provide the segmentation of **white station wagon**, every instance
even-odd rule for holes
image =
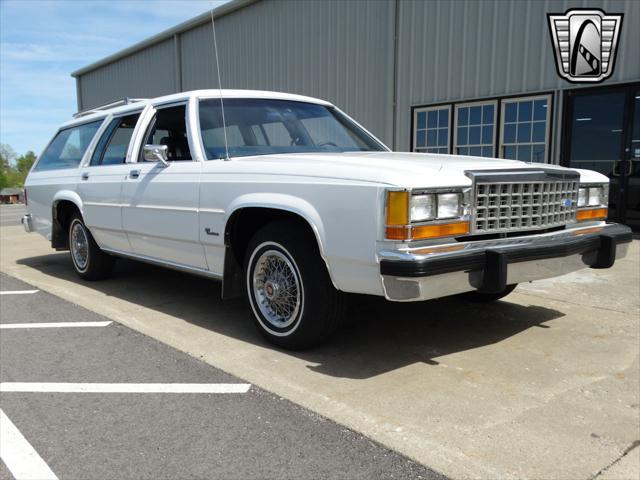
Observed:
[[[510,293],[518,283],[557,276],[583,268],[607,268],[625,254],[632,237],[629,227],[607,223],[608,178],[596,172],[508,160],[448,155],[392,152],[369,132],[330,103],[312,98],[273,92],[201,90],[146,100],[127,100],[76,115],[73,120],[61,126],[32,169],[26,181],[28,212],[22,221],[27,231],[36,231],[50,239],[53,249],[69,250],[73,266],[81,278],[94,281],[109,276],[117,257],[132,258],[221,280],[223,299],[246,294],[259,329],[271,342],[286,348],[306,348],[323,341],[338,327],[344,315],[345,293],[378,295],[392,301],[419,301],[457,294],[479,301],[494,301]]]

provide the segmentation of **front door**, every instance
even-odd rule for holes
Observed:
[[[137,162],[128,164],[129,169],[122,187],[122,223],[134,253],[149,258],[184,266],[206,269],[204,250],[200,242],[198,213],[199,199],[199,186],[201,163],[192,159],[185,122],[185,104],[157,108],[144,136],[144,140],[137,153]],[[168,146],[169,163],[166,167],[157,162],[145,162],[142,156],[143,144],[159,144]]]
[[[610,180],[609,205],[609,216],[612,220],[630,225],[635,231],[640,229],[640,87],[636,84],[615,87],[572,90],[566,94],[565,131],[562,160],[564,166],[595,170],[608,176]]]

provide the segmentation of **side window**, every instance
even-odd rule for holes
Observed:
[[[147,133],[143,144],[166,145],[168,148],[168,161],[181,161],[192,160],[191,154],[187,137],[186,122],[186,105],[179,105],[177,106],[162,108],[158,108],[156,115]],[[140,157],[142,161],[142,155]]]
[[[34,171],[50,170],[57,169],[74,168],[78,166],[91,141],[102,123],[102,120],[78,126],[66,129],[59,132],[40,157]]]
[[[450,117],[451,105],[431,107],[422,108],[414,110],[414,142],[413,149],[418,152],[435,153],[441,153],[445,154],[449,153],[449,139]]]
[[[90,163],[92,166],[99,165],[112,165],[125,163],[127,149],[132,137],[134,129],[140,114],[135,114],[113,119],[103,134],[94,152]]]

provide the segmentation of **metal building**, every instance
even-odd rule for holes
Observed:
[[[223,87],[284,91],[328,99],[358,120],[394,150],[436,152],[504,157],[595,169],[611,176],[611,217],[640,226],[640,2],[636,0],[570,1],[548,0],[233,0],[214,11]],[[217,88],[211,14],[206,13],[75,72],[79,110],[83,110],[124,97],[147,97],[200,88]],[[589,7],[623,15],[613,75],[595,86],[576,85],[560,77],[557,71],[547,14],[563,13],[569,9]]]

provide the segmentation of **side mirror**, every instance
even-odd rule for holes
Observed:
[[[168,146],[162,145],[146,144],[143,148],[143,157],[145,161],[154,162],[159,162],[165,167],[169,167],[168,158]]]

